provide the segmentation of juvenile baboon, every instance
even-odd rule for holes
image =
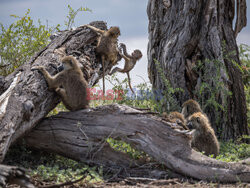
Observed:
[[[192,137],[191,146],[195,148],[201,152],[205,152],[205,155],[209,155],[213,154],[215,158],[219,153],[219,143],[213,129],[210,124],[208,119],[207,116],[200,112],[197,112],[190,116],[188,119],[187,125],[189,129],[194,129],[192,135]]]
[[[171,112],[169,115],[169,119],[173,122],[175,122],[186,130],[189,130],[187,126],[186,125],[186,121],[183,115],[183,114],[180,113],[175,111],[176,112]]]
[[[197,112],[202,112],[201,108],[199,104],[199,103],[192,99],[190,99],[183,103],[182,108],[182,114],[183,114],[185,119],[186,119],[191,115]]]
[[[108,74],[111,75],[118,71],[119,72],[123,73],[127,73],[128,81],[129,86],[132,92],[134,93],[133,89],[132,89],[130,77],[129,73],[134,67],[137,61],[139,61],[141,59],[142,55],[141,51],[137,49],[133,51],[131,55],[128,54],[126,49],[126,45],[122,43],[120,45],[123,50],[123,54],[121,54],[122,58],[124,58],[125,62],[124,68],[122,69],[118,67],[116,67]]]
[[[172,113],[168,114],[165,112],[164,111],[162,115],[165,120],[172,123],[176,123],[177,127],[182,129],[182,128],[186,130],[189,130],[186,125],[186,121],[184,117],[181,113],[174,111],[176,112],[170,112]]]
[[[63,65],[65,69],[54,76],[52,76],[48,73],[44,67],[40,66],[36,66],[31,69],[33,70],[37,70],[41,71],[47,82],[50,90],[55,90],[61,97],[63,102],[67,109],[71,110],[69,111],[74,111],[87,108],[88,107],[87,92],[87,84],[86,80],[85,80],[82,72],[79,67],[78,62],[73,56],[65,56],[62,60]]]
[[[117,64],[118,60],[119,51],[118,46],[118,38],[120,35],[120,31],[119,27],[110,27],[110,29],[106,31],[97,28],[89,25],[84,25],[84,26],[89,28],[101,36],[98,37],[98,42],[97,44],[96,51],[101,57],[102,64],[103,70],[103,91],[105,94],[105,68],[107,65],[107,63],[111,63],[113,65]]]

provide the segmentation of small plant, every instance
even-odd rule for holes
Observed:
[[[239,47],[239,52],[241,63],[241,69],[244,86],[246,96],[247,106],[247,110],[248,126],[250,129],[250,46],[243,44],[242,43]]]
[[[76,11],[69,5],[68,4],[68,9],[69,11],[67,16],[67,20],[65,22],[66,29],[69,30],[71,29],[74,23],[76,15],[80,12],[84,12],[89,11],[91,12],[91,9],[82,7],[78,8]]]
[[[2,23],[0,23],[0,58],[1,56],[0,65],[1,69],[0,70],[0,75],[7,75],[12,72],[18,67],[29,60],[32,55],[46,46],[49,42],[49,38],[52,32],[58,29],[59,25],[55,27],[49,27],[42,24],[40,20],[38,20],[38,25],[33,23],[34,22],[29,15],[31,9],[28,9],[24,16],[21,17],[16,15],[10,15],[18,20],[13,23],[7,28],[4,27]]]
[[[181,109],[180,105],[179,105],[177,100],[175,96],[178,92],[182,92],[184,91],[180,88],[173,88],[169,80],[167,79],[163,70],[161,67],[160,63],[155,59],[154,60],[156,67],[157,70],[163,82],[166,89],[163,91],[159,91],[162,92],[163,96],[159,101],[159,99],[155,99],[158,101],[158,111],[161,112],[165,111],[166,112],[176,111],[180,111]]]
[[[227,141],[229,142],[221,142],[220,145],[220,155],[216,157],[216,159],[227,162],[235,162],[248,158],[250,155],[250,149],[249,144],[244,143],[240,144],[237,144],[232,141]]]
[[[108,138],[107,141],[112,148],[118,151],[120,151],[128,154],[134,159],[139,159],[146,156],[146,154],[131,147],[131,145],[124,142],[120,140],[117,140],[112,138]]]

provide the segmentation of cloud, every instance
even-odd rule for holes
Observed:
[[[250,36],[249,32],[243,32],[239,34],[237,38],[237,44],[246,44],[250,46]]]

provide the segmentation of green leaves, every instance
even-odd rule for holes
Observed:
[[[67,18],[64,23],[65,23],[65,25],[67,28],[67,30],[70,30],[72,27],[74,23],[76,15],[80,12],[85,12],[87,11],[92,12],[92,10],[88,8],[81,7],[76,10],[76,12],[69,4],[68,7],[68,12],[69,10]]]
[[[12,17],[16,19],[16,21],[5,28],[1,22],[0,25],[0,75],[6,76],[12,72],[18,67],[28,61],[34,54],[42,49],[48,45],[50,41],[49,38],[54,31],[59,31],[60,24],[54,27],[48,26],[48,22],[46,25],[42,24],[41,20],[38,20],[36,24],[29,15],[31,10],[28,9],[24,16],[10,15]],[[65,22],[65,26],[70,29],[74,23],[74,20],[78,12],[85,11],[91,11],[90,9],[81,7],[75,11],[70,5],[68,5],[69,13]]]
[[[10,15],[18,20],[13,23],[8,27],[6,29],[1,22],[0,25],[0,53],[1,59],[0,66],[9,65],[4,68],[0,70],[0,75],[7,75],[12,72],[18,67],[28,61],[32,55],[46,46],[49,42],[49,38],[51,34],[55,29],[57,27],[49,27],[42,24],[40,20],[38,20],[38,24],[34,24],[34,22],[29,15],[30,11],[29,8],[23,17],[15,15]]]

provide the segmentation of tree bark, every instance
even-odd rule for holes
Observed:
[[[210,181],[229,182],[250,182],[250,166],[246,166],[238,163],[229,163],[221,162],[203,155],[191,149],[190,136],[182,131],[171,128],[171,124],[165,122],[159,117],[148,115],[143,112],[133,109],[127,106],[114,105],[102,106],[94,109],[90,109],[74,112],[61,113],[55,116],[46,118],[25,137],[26,142],[28,145],[39,149],[51,151],[74,159],[82,161],[110,167],[117,166],[126,169],[130,168],[135,164],[124,154],[113,150],[107,145],[106,140],[108,138],[120,139],[130,144],[140,151],[143,151],[155,159],[158,163],[166,165],[166,167],[175,172],[183,175],[197,179]]]
[[[247,126],[246,107],[246,102],[241,72],[235,64],[240,64],[238,50],[235,37],[246,24],[246,1],[238,1],[237,24],[234,32],[232,24],[234,17],[235,0],[220,0],[222,1],[208,0],[195,1],[187,0],[176,0],[178,1],[168,0],[159,1],[153,0],[149,0],[147,10],[149,21],[148,67],[150,80],[154,88],[164,91],[166,87],[163,80],[157,70],[154,58],[158,61],[166,76],[173,88],[181,88],[184,92],[179,92],[174,95],[174,99],[178,104],[180,109],[181,104],[188,99],[192,98],[198,100],[209,117],[213,127],[221,139],[235,139],[243,135],[248,135],[249,131]],[[198,66],[202,62],[202,67]]]
[[[74,30],[62,32],[59,36],[55,36],[51,43],[45,48],[31,58],[31,60],[20,67],[14,72],[5,78],[1,77],[0,84],[1,84],[0,109],[0,162],[2,162],[9,147],[16,139],[22,136],[29,131],[44,117],[60,102],[58,95],[54,92],[49,91],[44,78],[38,71],[31,71],[31,67],[39,65],[45,66],[52,76],[57,72],[57,68],[60,64],[60,54],[56,53],[55,50],[65,46],[67,55],[74,55],[81,63],[85,78],[91,88],[102,76],[102,71],[100,67],[100,61],[96,59],[95,52],[95,48],[97,36],[95,33],[84,27],[80,27]],[[102,29],[106,29],[106,24],[103,22],[94,22],[91,24]],[[111,67],[108,67],[106,72],[110,71]]]
[[[1,187],[6,185],[7,183],[21,185],[19,186],[30,188],[35,188],[33,184],[29,181],[29,177],[26,175],[25,174],[25,170],[21,168],[13,166],[9,166],[3,165],[0,164],[0,185]]]

